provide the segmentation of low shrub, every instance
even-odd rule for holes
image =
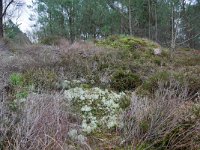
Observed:
[[[148,93],[154,93],[155,91],[158,87],[159,82],[166,82],[168,81],[170,76],[171,76],[169,72],[163,71],[164,72],[159,72],[155,74],[145,81],[144,82],[141,87],[140,87],[138,92],[143,92],[147,94]]]
[[[192,75],[188,77],[188,83],[189,89],[192,95],[193,94],[200,92],[200,78],[196,76],[192,76]]]
[[[12,73],[10,76],[9,81],[10,79],[10,84],[13,86],[22,86],[24,81],[23,82],[23,78],[22,74],[18,73]]]
[[[13,110],[17,110],[16,103],[16,101],[21,100],[25,98],[27,98],[28,94],[28,88],[24,86],[24,79],[22,74],[18,73],[12,73],[9,78],[9,84],[7,88],[10,90],[7,90],[7,95],[11,101],[10,106],[11,109]]]
[[[191,102],[186,102],[186,100],[190,99],[188,91],[187,86],[181,85],[176,82],[171,82],[170,81],[171,85],[167,87],[160,85],[155,93],[154,98],[150,99],[146,97],[139,97],[134,93],[132,97],[132,104],[122,118],[124,119],[124,125],[122,129],[122,134],[124,135],[124,139],[125,143],[130,143],[136,148],[144,147],[144,143],[146,143],[145,149],[158,149],[163,150],[168,149],[172,149],[183,150],[181,149],[190,150],[197,150],[200,146],[200,135],[199,128],[200,130],[199,100],[197,105]]]
[[[141,84],[141,80],[139,76],[137,74],[133,74],[133,73],[122,70],[118,70],[112,75],[111,82],[111,88],[112,88],[117,91],[133,90],[134,89],[140,85]]]
[[[41,39],[41,44],[48,45],[59,45],[59,44],[61,37],[53,36],[49,36],[51,37],[45,37]]]
[[[180,50],[175,53],[174,58],[174,66],[179,67],[185,67],[198,66],[200,65],[200,52],[199,54],[198,50],[194,50],[190,49],[190,51],[186,51]]]
[[[133,52],[136,50],[142,51],[146,51],[151,50],[160,46],[158,44],[153,42],[146,39],[139,38],[135,37],[127,36],[118,36],[112,35],[114,36],[111,36],[104,40],[99,41],[98,44],[102,45],[109,46],[116,48],[129,50]]]
[[[187,80],[189,89],[191,93],[191,95],[195,95],[193,94],[200,92],[200,80],[199,76],[200,72],[199,66],[195,66],[195,67],[188,68],[184,73],[186,80]]]
[[[153,59],[153,63],[154,63],[159,66],[163,65],[162,64],[162,58],[158,57],[153,57],[155,58],[151,58]]]
[[[51,150],[70,149],[70,147],[75,147],[75,146],[79,147],[88,148],[88,145],[86,139],[83,135],[79,135],[78,139],[72,139],[71,135],[72,131],[76,130],[80,133],[80,121],[79,117],[75,114],[71,113],[69,105],[63,98],[62,94],[58,93],[52,94],[38,94],[34,93],[29,95],[23,102],[19,101],[15,101],[20,111],[16,113],[9,112],[9,116],[4,114],[2,121],[7,121],[8,124],[1,125],[2,122],[0,122],[0,128],[3,132],[3,149],[17,149],[28,150],[37,149],[37,150],[45,148]]]
[[[23,73],[24,83],[26,85],[32,85],[36,88],[43,89],[51,89],[55,87],[55,83],[56,83],[58,78],[57,74],[53,71],[48,69],[42,68],[32,68],[28,70],[27,70]]]
[[[151,76],[147,79],[144,82],[137,90],[137,94],[145,96],[149,95],[154,94],[157,89],[158,89],[160,83],[161,85],[161,83],[166,87],[167,87],[171,84],[169,83],[174,81],[171,80],[177,81],[181,84],[185,83],[184,82],[184,77],[181,75],[176,73],[172,73],[167,71],[160,71],[162,72],[158,72]]]

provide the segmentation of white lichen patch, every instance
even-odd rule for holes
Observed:
[[[87,138],[83,135],[82,134],[78,134],[78,131],[75,129],[73,129],[69,131],[68,134],[68,135],[71,140],[80,142],[82,144],[86,143]]]
[[[68,81],[70,80],[64,80],[60,83],[56,83],[56,87],[60,89],[65,89],[65,90],[79,86],[83,83],[85,82],[82,78],[82,82],[81,80],[74,80]]]
[[[127,100],[127,96],[124,92],[118,93],[116,93],[112,91],[107,90],[103,90],[97,87],[86,89],[80,87],[76,87],[65,91],[64,93],[66,100],[68,100],[75,109],[81,113],[83,119],[82,122],[82,130],[87,133],[90,133],[97,129],[104,128],[105,128],[109,129],[119,125],[120,124],[119,119],[119,114],[122,110],[123,109],[119,106],[123,100]]]

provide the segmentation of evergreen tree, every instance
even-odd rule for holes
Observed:
[[[78,39],[83,39],[105,37],[114,34],[119,34],[132,35],[147,38],[154,40],[163,45],[166,46],[176,47],[176,45],[187,45],[193,48],[200,44],[198,37],[199,37],[199,29],[200,25],[198,12],[200,11],[200,4],[199,0],[189,2],[185,0],[96,0],[94,1],[88,0],[37,0],[37,11],[39,14],[38,24],[40,28],[38,34],[39,38],[51,36],[59,36],[67,38],[72,42]]]

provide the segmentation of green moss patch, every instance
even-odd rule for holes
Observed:
[[[158,44],[153,42],[146,39],[139,38],[135,37],[127,36],[111,36],[106,39],[98,42],[98,44],[112,47],[114,48],[125,49],[132,51],[132,52],[136,50],[139,50],[144,52],[145,51],[153,50],[154,48],[158,48],[159,46]]]

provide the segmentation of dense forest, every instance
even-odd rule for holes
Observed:
[[[200,23],[200,0],[97,0],[93,1],[87,0],[38,0],[34,3],[38,6],[36,10],[39,14],[38,23],[39,30],[38,35],[40,39],[50,36],[64,36],[72,41],[79,39],[83,39],[100,38],[115,34],[132,35],[139,37],[147,38],[155,41],[165,46],[183,46],[193,48],[198,48],[200,45],[199,33]]]
[[[31,4],[29,0],[0,0],[0,150],[200,150],[200,0],[33,0]],[[22,26],[32,26],[24,21],[28,18],[34,22],[30,32],[23,33]],[[23,11],[26,7],[33,12],[28,15],[23,15]],[[21,17],[22,22],[17,22]]]

